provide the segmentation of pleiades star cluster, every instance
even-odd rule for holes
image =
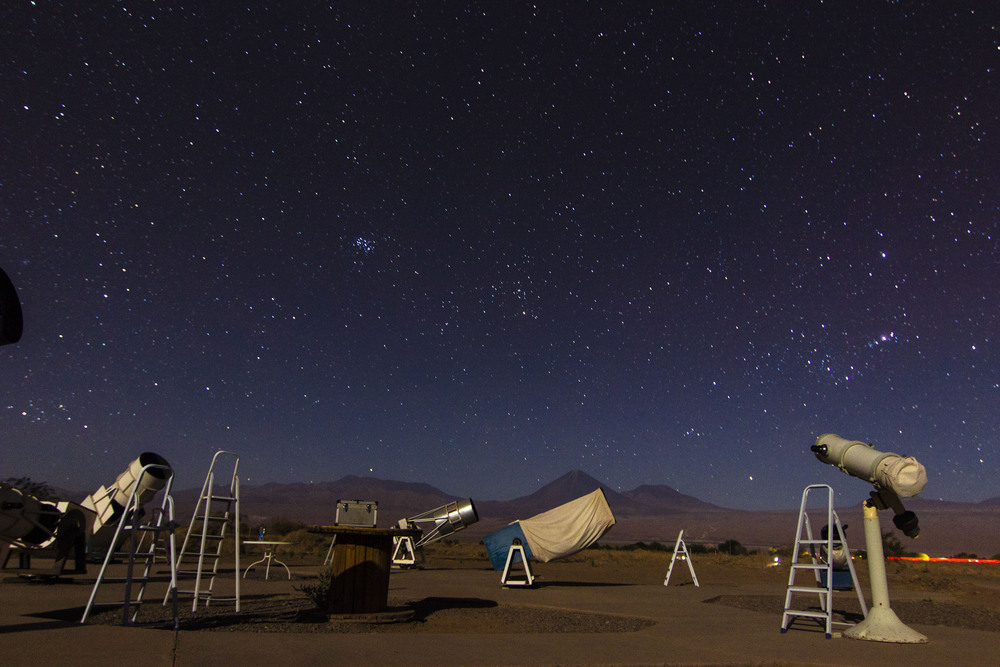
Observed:
[[[578,468],[620,490],[661,483],[714,504],[751,509],[795,507],[805,484],[830,481],[863,499],[865,486],[816,461],[808,449],[820,433],[833,432],[918,458],[929,472],[925,497],[974,502],[999,495],[1000,287],[1000,20],[996,8],[934,2],[429,3],[31,2],[11,0],[0,9],[0,259],[22,298],[24,338],[0,349],[0,478],[24,476],[84,492],[111,481],[140,451],[156,451],[174,464],[180,488],[198,487],[216,449],[238,451],[246,484],[331,481],[347,474],[426,482],[461,497],[509,500]]]

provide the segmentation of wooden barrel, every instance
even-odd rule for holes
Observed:
[[[422,531],[339,526],[310,526],[310,532],[336,535],[331,569],[332,581],[327,598],[327,612],[333,614],[354,614],[383,612],[387,607],[393,537],[402,535],[419,536]]]
[[[386,534],[375,534],[369,535],[349,533],[337,535],[332,564],[332,582],[327,601],[327,612],[337,614],[384,612],[387,605],[389,584],[392,537]]]

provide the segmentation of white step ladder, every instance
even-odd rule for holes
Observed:
[[[782,620],[781,633],[786,632],[794,617],[812,618],[825,621],[825,638],[832,638],[833,612],[832,605],[835,586],[834,580],[835,550],[842,550],[862,612],[867,617],[867,607],[857,577],[842,525],[834,509],[833,490],[828,484],[809,485],[803,490],[795,544],[791,564]],[[810,492],[826,493],[825,517],[828,535],[823,539],[815,539],[807,512]],[[793,608],[793,596],[801,602],[802,595],[817,595],[821,611]],[[796,582],[796,575],[805,574],[809,582]],[[808,562],[800,562],[804,550],[808,552]],[[845,622],[835,622],[842,625],[853,625]]]
[[[670,578],[675,562],[680,554],[682,560],[686,561],[695,587],[700,587],[697,577],[695,573],[689,552],[683,539],[683,530],[681,530],[676,541],[669,567],[663,585],[668,587]]]
[[[239,457],[236,453],[220,450],[214,455],[178,558],[178,575],[184,577],[192,587],[181,589],[178,594],[192,596],[192,613],[197,612],[199,601],[203,601],[206,608],[213,600],[235,602],[235,611],[240,612],[240,547],[239,480],[238,473]],[[235,566],[233,596],[219,597],[213,593],[224,545],[230,531],[234,547]],[[216,478],[228,480],[228,489],[220,492],[215,487]]]
[[[99,606],[123,606],[123,625],[133,625],[143,602],[145,591],[157,553],[160,538],[165,537],[168,544],[162,551],[166,553],[170,572],[169,587],[164,598],[164,604],[172,599],[174,630],[180,628],[178,619],[173,500],[170,494],[173,480],[173,471],[168,465],[148,464],[141,468],[124,506],[114,534],[81,619],[81,624],[85,623],[93,608]],[[151,511],[149,521],[143,523],[144,515],[141,490],[148,486],[147,482],[150,476],[164,481],[160,506]],[[96,602],[100,586],[111,583],[124,584],[123,602]],[[125,577],[108,577],[108,566],[116,558],[127,558]],[[125,538],[128,542],[128,552],[115,552],[117,548]],[[136,573],[137,565],[142,573]]]

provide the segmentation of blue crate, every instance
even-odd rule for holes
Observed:
[[[833,570],[833,590],[844,591],[853,590],[853,581],[849,570]],[[827,570],[819,570],[820,574],[821,586],[826,587],[827,574]]]
[[[515,522],[495,532],[485,536],[483,540],[488,552],[493,568],[497,571],[502,571],[505,566],[509,549],[515,538],[519,539],[524,548],[526,556],[530,558],[532,554],[524,533],[519,523]],[[519,554],[516,554],[512,563],[520,563],[521,559]]]

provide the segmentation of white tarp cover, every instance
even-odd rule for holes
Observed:
[[[527,540],[533,557],[538,561],[545,562],[574,554],[586,548],[595,542],[615,524],[615,520],[602,489],[598,488],[594,492],[525,520],[518,521]]]
[[[892,455],[880,461],[875,473],[875,480],[881,488],[889,488],[902,498],[914,497],[922,491],[927,482],[926,468],[912,457],[903,457]]]

